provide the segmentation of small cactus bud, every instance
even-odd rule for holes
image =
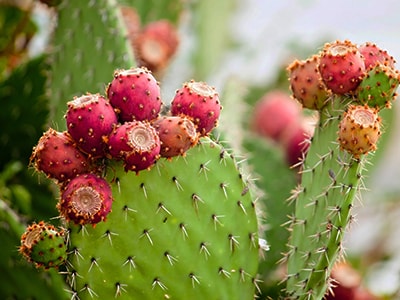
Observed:
[[[21,236],[21,244],[19,251],[28,261],[34,263],[36,267],[43,267],[45,268],[56,267],[65,262],[67,255],[67,248],[65,240],[65,231],[57,229],[53,226],[42,221],[40,222],[31,224]]]
[[[80,149],[84,152],[95,158],[99,158],[105,156],[106,149],[106,145],[104,141],[104,137],[110,134],[117,122],[117,117],[113,108],[106,99],[98,94],[89,94],[77,97],[74,100],[67,103],[68,107],[66,114],[66,119],[68,131],[77,144]]]
[[[73,179],[63,187],[61,189],[61,199],[57,206],[62,216],[68,221],[72,221],[76,224],[93,224],[93,225],[105,220],[108,213],[110,213],[113,200],[111,188],[106,180],[93,174],[83,174]]]
[[[150,121],[156,118],[160,112],[162,103],[160,93],[160,88],[158,83],[150,71],[145,68],[134,68],[126,70],[116,70],[114,74],[114,78],[107,88],[107,95],[112,106],[113,106],[122,122],[127,122],[135,120],[141,121],[145,120]]]
[[[161,157],[172,157],[180,155],[184,155],[187,150],[197,144],[198,140],[198,134],[196,130],[195,126],[192,121],[185,117],[175,116],[164,116],[154,121],[153,126],[157,131],[160,138],[161,144],[161,148],[160,153]]]
[[[73,178],[77,175],[83,173],[88,172],[90,167],[89,161],[85,154],[80,151],[71,137],[68,132],[58,132],[51,128],[49,128],[39,140],[30,158],[31,163],[33,163],[36,169],[46,174],[47,176],[60,182]]]
[[[330,94],[322,80],[321,76],[318,70],[318,55],[313,55],[312,57],[302,61],[296,60],[288,67],[290,86],[293,93],[293,97],[301,103],[303,107],[310,109],[317,110],[321,109],[325,105]]]
[[[355,90],[359,84],[365,71],[364,59],[356,46],[349,41],[340,42],[339,40],[333,43],[328,43],[324,45],[322,52],[320,56],[319,69],[320,73],[325,84],[333,92],[337,94],[345,94]]]
[[[350,105],[344,114],[339,126],[338,138],[341,148],[352,154],[355,158],[359,158],[363,154],[376,150],[376,144],[380,135],[381,135],[380,128],[381,119],[378,115],[377,110],[366,106],[362,106]]]
[[[197,130],[201,136],[206,136],[217,126],[218,120],[222,107],[221,107],[218,94],[214,88],[203,82],[197,82],[193,80],[185,83],[181,89],[177,90],[174,98],[171,104],[171,113],[176,116],[183,115],[189,117],[197,127]]]
[[[155,162],[159,157],[160,151],[160,139],[154,127],[147,122],[134,121],[132,122],[127,122],[116,127],[108,139],[109,151],[112,157],[116,159],[123,159],[124,161],[125,170],[127,171],[131,170],[137,173],[142,170],[152,167]]]

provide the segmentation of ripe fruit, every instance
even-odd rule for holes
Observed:
[[[355,90],[359,84],[365,71],[364,59],[356,46],[349,41],[340,42],[339,40],[333,43],[328,43],[324,45],[320,58],[319,67],[319,71],[326,86],[337,94],[344,94]]]
[[[77,175],[88,171],[90,167],[88,159],[77,147],[76,144],[67,132],[58,132],[51,128],[49,128],[39,140],[37,146],[34,147],[34,150],[30,158],[31,163],[33,163],[36,169],[44,173],[49,177],[57,180],[61,182],[73,178]]]
[[[184,155],[187,150],[193,146],[197,144],[198,138],[198,134],[196,131],[195,125],[188,118],[179,116],[163,116],[154,121],[153,126],[157,131],[160,138],[161,144],[161,148],[160,153],[161,157],[171,157],[180,155]]]
[[[359,52],[363,55],[365,63],[365,67],[367,70],[372,68],[378,63],[384,64],[385,65],[391,68],[394,68],[395,61],[393,57],[389,55],[387,51],[385,50],[380,49],[377,45],[369,42],[366,42],[366,43],[358,47]]]
[[[366,106],[359,106],[351,105],[344,114],[339,126],[339,138],[340,147],[352,154],[355,158],[359,158],[363,154],[376,150],[376,144],[380,135],[381,135],[380,128],[381,120],[377,113],[377,110]]]
[[[108,100],[98,94],[87,94],[68,102],[68,109],[66,113],[66,119],[68,131],[69,133],[76,142],[80,149],[92,157],[97,158],[105,156],[106,146],[104,139],[112,131],[113,127],[117,122],[117,117],[113,109]]]
[[[160,88],[158,83],[149,70],[145,68],[133,68],[126,70],[116,70],[114,74],[114,78],[107,88],[107,95],[112,106],[113,106],[122,122],[127,122],[135,120],[141,121],[145,120],[150,121],[158,117],[162,103],[160,93]]]
[[[287,94],[281,91],[276,90],[267,93],[256,103],[253,111],[252,124],[253,129],[259,134],[275,141],[279,141],[283,132],[292,124],[299,121],[301,114],[301,106]]]
[[[201,136],[205,136],[209,134],[213,128],[217,126],[219,116],[222,108],[219,100],[219,96],[215,89],[204,82],[197,82],[193,80],[189,82],[186,82],[181,89],[177,90],[174,98],[171,104],[171,113],[176,116],[183,115],[189,117],[197,127],[197,130]]]
[[[61,199],[57,206],[61,214],[66,220],[74,222],[76,224],[96,224],[105,220],[108,213],[110,213],[113,200],[111,188],[107,181],[101,177],[93,174],[83,174],[70,181],[66,186],[61,188]]]

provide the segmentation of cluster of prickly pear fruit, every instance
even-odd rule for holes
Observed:
[[[40,140],[31,157],[32,162],[37,169],[56,181],[60,188],[60,197],[57,206],[65,227],[57,236],[65,238],[66,247],[57,250],[57,261],[46,253],[38,262],[32,254],[40,243],[40,251],[45,250],[50,243],[40,242],[41,236],[27,233],[23,236],[21,251],[30,260],[47,267],[60,265],[68,257],[65,266],[73,297],[83,299],[95,296],[107,299],[115,297],[123,299],[180,299],[184,297],[195,299],[230,297],[240,299],[252,298],[255,293],[259,246],[256,210],[248,184],[244,179],[232,155],[208,137],[217,124],[221,109],[218,93],[204,82],[190,81],[177,91],[171,103],[171,110],[164,115],[160,114],[162,103],[158,82],[146,68],[136,68],[128,70],[117,70],[106,90],[106,96],[89,93],[69,101],[66,115],[67,131],[61,133],[50,128]]]
[[[359,192],[367,154],[377,149],[378,140],[381,134],[381,119],[379,115],[380,109],[391,107],[391,103],[395,98],[400,79],[399,73],[394,67],[394,59],[375,45],[370,43],[358,46],[347,40],[325,44],[321,52],[303,61],[294,61],[288,68],[290,85],[294,97],[304,108],[318,111],[319,121],[308,152],[302,163],[301,170],[301,180],[289,201],[295,202],[295,211],[289,222],[291,234],[287,252],[283,260],[287,265],[287,294],[290,299],[322,299],[331,285],[330,273],[335,262],[342,254],[342,239],[347,226],[353,218],[351,211],[354,199]]]

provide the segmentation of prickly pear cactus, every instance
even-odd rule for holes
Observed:
[[[288,250],[285,257],[287,264],[287,291],[289,299],[321,299],[330,287],[330,271],[337,260],[342,254],[342,241],[346,228],[352,220],[351,210],[354,200],[362,187],[362,180],[368,153],[375,150],[380,133],[380,123],[379,110],[390,105],[395,95],[394,91],[399,83],[398,71],[385,64],[376,60],[371,64],[368,60],[369,65],[355,68],[355,60],[359,64],[362,57],[356,45],[348,41],[337,42],[325,45],[319,57],[318,70],[325,85],[330,87],[333,93],[323,101],[325,105],[319,109],[319,122],[307,155],[303,163],[300,183],[295,190],[290,200],[295,201],[295,213],[289,221],[291,233]],[[296,76],[290,76],[292,91],[303,91],[301,103],[310,103],[314,98],[319,104],[307,106],[316,108],[320,107],[321,101],[311,93],[307,93],[317,81],[296,80]],[[306,71],[297,70],[297,77],[308,78],[315,77],[316,72],[302,68]],[[382,88],[379,82],[390,73],[390,79]],[[380,72],[389,67],[390,71]],[[289,72],[295,69],[290,65]]]
[[[247,187],[234,161],[228,152],[207,137],[197,146],[189,151],[185,157],[176,157],[172,160],[160,159],[150,171],[140,172],[139,177],[133,172],[126,173],[120,164],[109,165],[107,178],[112,184],[114,199],[113,208],[106,221],[98,224],[94,227],[70,225],[70,252],[68,268],[70,283],[74,292],[81,299],[89,299],[95,295],[108,299],[116,297],[123,299],[180,299],[184,298],[197,299],[251,299],[255,291],[254,286],[258,263],[258,247],[257,222],[254,205]]]

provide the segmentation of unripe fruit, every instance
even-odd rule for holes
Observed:
[[[106,150],[106,144],[103,139],[110,134],[113,128],[117,123],[117,117],[112,106],[110,104],[108,100],[98,94],[88,94],[80,97],[76,97],[74,100],[67,103],[68,107],[66,114],[66,119],[68,131],[77,144],[80,149],[94,158],[99,158],[105,156]]]
[[[251,122],[253,130],[262,136],[269,138],[275,141],[279,141],[285,129],[291,126],[291,124],[296,123],[299,121],[301,114],[301,106],[287,94],[278,90],[267,92],[255,105]]]
[[[33,163],[36,169],[44,173],[49,177],[57,180],[61,182],[75,177],[75,176],[89,171],[90,166],[89,161],[85,154],[80,151],[71,137],[67,132],[58,132],[51,128],[49,128],[39,140],[37,145],[35,147],[30,159],[31,163]]]
[[[319,71],[326,86],[337,94],[345,94],[355,90],[359,84],[365,72],[365,66],[363,58],[357,47],[349,41],[340,42],[339,40],[333,43],[328,43],[324,45],[320,58],[319,67]]]
[[[93,225],[105,220],[107,215],[110,213],[113,200],[111,188],[106,180],[94,174],[83,174],[73,179],[66,185],[61,188],[61,199],[57,206],[62,216],[68,221],[83,225],[88,224],[93,224]]]
[[[203,82],[197,82],[193,80],[185,83],[181,89],[177,90],[174,98],[171,104],[171,114],[177,116],[181,115],[189,117],[197,127],[197,130],[201,136],[206,136],[217,126],[218,120],[222,107],[221,107],[218,94],[214,88]]]
[[[196,130],[195,126],[192,121],[185,117],[175,116],[163,116],[154,121],[153,126],[157,131],[160,138],[161,144],[161,148],[160,153],[161,157],[172,157],[180,155],[184,155],[187,150],[197,144],[198,140],[198,134]]]
[[[112,157],[116,159],[120,159],[124,160],[124,166],[126,171],[134,171],[137,173],[142,170],[151,168],[155,162],[159,157],[161,144],[160,139],[155,129],[149,122],[132,121],[134,122],[127,122],[116,127],[108,139],[109,151]]]
[[[288,67],[290,86],[293,93],[293,97],[301,103],[303,107],[310,109],[317,110],[321,109],[325,105],[330,94],[322,80],[321,76],[318,70],[318,55],[313,55],[313,56],[303,61],[296,60]]]
[[[160,112],[162,103],[160,93],[160,88],[158,83],[149,70],[145,68],[134,68],[126,70],[116,70],[114,74],[114,78],[107,88],[107,96],[122,122],[127,122],[135,120],[141,121],[145,120],[150,121],[156,118]]]
[[[67,255],[67,248],[65,240],[65,231],[56,229],[53,225],[47,224],[42,221],[40,222],[31,224],[23,234],[21,237],[21,244],[19,251],[27,260],[34,263],[36,267],[46,267],[44,268],[56,267],[65,262]]]
[[[381,135],[380,128],[381,119],[378,115],[377,110],[366,106],[360,106],[350,105],[344,114],[339,126],[338,138],[341,148],[352,154],[355,158],[359,158],[363,154],[376,150],[376,144],[380,135]]]

